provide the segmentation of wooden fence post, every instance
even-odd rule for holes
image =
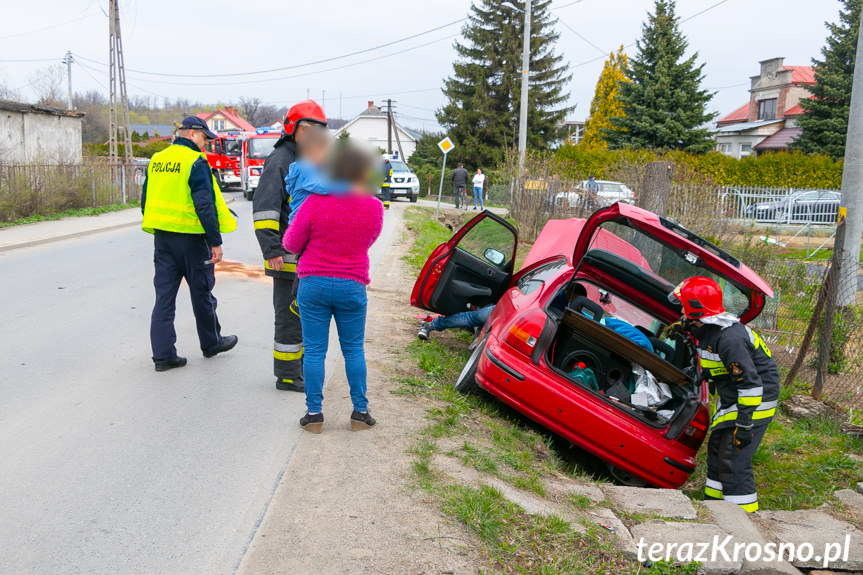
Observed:
[[[813,398],[820,400],[822,395],[825,377],[829,369],[829,365],[833,341],[833,328],[841,274],[845,233],[845,217],[844,210],[841,210],[839,217],[830,268],[827,280],[828,285],[826,302],[824,307],[823,322],[819,343],[819,350],[816,371],[816,377],[812,392]]]

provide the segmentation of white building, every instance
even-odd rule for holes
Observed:
[[[387,150],[388,142],[387,113],[369,101],[367,109],[338,129],[332,134],[337,138],[346,132],[353,141],[365,145],[376,152],[377,148]],[[395,152],[399,151],[399,142],[404,156],[402,160],[407,160],[415,150],[419,135],[394,122],[392,128],[392,150]]]
[[[15,164],[28,163],[37,164],[82,163],[82,120],[85,114],[79,111],[35,105],[7,100],[0,100],[0,163]]]

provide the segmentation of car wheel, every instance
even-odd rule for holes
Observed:
[[[250,190],[248,191],[244,191],[243,194],[245,198],[249,201],[251,201],[253,200],[254,192]]]
[[[609,471],[615,480],[627,486],[638,487],[649,487],[648,483],[635,476],[628,471],[619,468],[609,463],[606,463]]]
[[[479,387],[476,378],[477,369],[480,358],[485,349],[488,335],[477,344],[454,384],[454,389],[460,393],[469,394],[476,392]]]
[[[411,196],[410,197],[410,202],[412,203],[416,203],[418,200],[418,195],[413,195]]]

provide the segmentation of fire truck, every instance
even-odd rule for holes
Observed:
[[[218,138],[211,140],[205,148],[206,157],[221,188],[241,188],[240,166],[244,134],[240,132],[220,133]]]
[[[239,171],[243,193],[247,200],[252,200],[259,181],[265,160],[273,150],[275,143],[284,131],[280,128],[268,127],[262,127],[253,132],[249,132],[244,134]]]

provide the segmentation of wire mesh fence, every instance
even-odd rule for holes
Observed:
[[[98,207],[140,199],[143,168],[112,166],[104,161],[93,160],[80,164],[40,165],[28,164],[0,165],[0,222],[4,223],[34,216],[46,216],[77,208]]]

